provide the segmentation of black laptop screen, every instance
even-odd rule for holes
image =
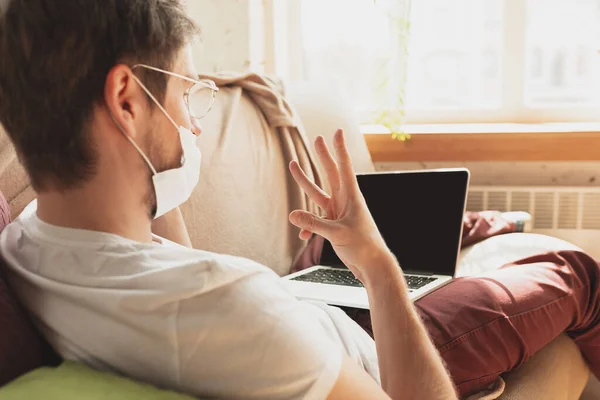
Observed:
[[[397,258],[404,271],[413,273],[426,272],[443,275],[454,275],[456,261],[462,230],[462,221],[469,176],[467,170],[445,170],[441,171],[387,173],[358,175],[359,185],[375,221],[388,246]],[[321,259],[321,265],[341,266],[341,262],[334,253],[329,243],[326,240]]]

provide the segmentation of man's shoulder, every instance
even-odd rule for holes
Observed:
[[[0,252],[10,267],[21,275],[36,275],[44,278],[48,284],[66,283],[72,285],[111,288],[117,281],[122,289],[133,290],[138,289],[162,292],[166,290],[177,292],[195,291],[199,294],[230,285],[235,286],[245,281],[266,280],[273,282],[278,278],[270,269],[249,259],[189,248],[166,241],[140,243],[111,234],[49,226],[28,213],[22,215],[3,231],[0,238]]]

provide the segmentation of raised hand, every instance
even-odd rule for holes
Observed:
[[[308,239],[312,233],[322,236],[331,242],[332,246],[342,261],[353,271],[357,278],[363,280],[365,268],[375,268],[379,259],[392,257],[368,209],[363,196],[359,189],[351,158],[345,143],[343,131],[341,129],[335,132],[334,141],[335,159],[331,154],[322,136],[318,137],[315,142],[315,149],[324,170],[331,189],[331,194],[326,193],[308,178],[296,161],[290,162],[290,170],[294,178],[305,193],[321,208],[325,211],[325,218],[300,210],[293,211],[289,217],[290,222],[301,229],[299,238]]]

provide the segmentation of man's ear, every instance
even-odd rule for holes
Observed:
[[[135,118],[140,116],[143,105],[144,96],[140,87],[133,77],[133,73],[129,67],[123,64],[119,64],[111,68],[106,78],[104,90],[104,100],[109,112],[113,116],[115,121],[131,138],[135,138],[136,134]]]

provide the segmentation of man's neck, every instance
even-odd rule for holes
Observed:
[[[37,215],[43,221],[53,225],[75,229],[80,229],[111,233],[133,240],[141,242],[152,242],[151,221],[144,206],[130,193],[112,189],[103,185],[96,184],[66,191],[50,191],[38,193]]]

